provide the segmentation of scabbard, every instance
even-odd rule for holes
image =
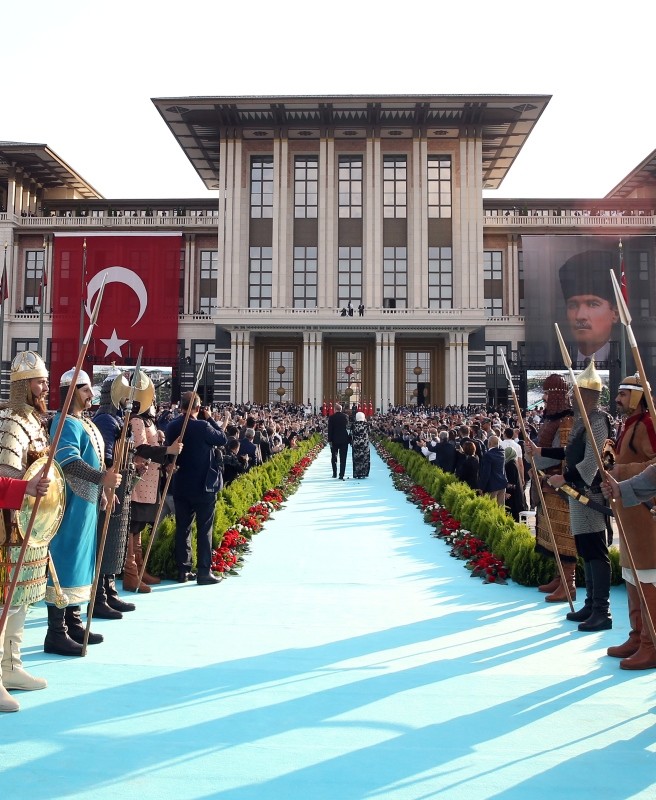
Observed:
[[[552,489],[563,496],[570,497],[582,504],[587,506],[592,510],[599,512],[609,517],[614,517],[613,510],[609,507],[592,499],[581,493],[571,485],[566,483],[561,487],[557,487],[550,485]],[[539,477],[547,477],[544,472],[538,471]]]

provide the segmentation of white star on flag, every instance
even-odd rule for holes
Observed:
[[[117,334],[116,329],[113,329],[111,337],[107,339],[100,339],[107,347],[105,357],[112,353],[115,353],[122,358],[121,347],[130,340],[120,339]]]

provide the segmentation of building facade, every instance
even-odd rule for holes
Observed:
[[[44,145],[0,144],[0,234],[3,238],[8,298],[3,304],[2,362],[24,347],[41,348],[48,356],[53,338],[52,295],[62,263],[55,258],[58,237],[68,234],[153,235],[176,232],[181,236],[178,294],[177,342],[174,394],[192,383],[195,366],[209,348],[211,368],[202,387],[209,402],[305,402],[317,407],[325,400],[346,399],[384,409],[391,405],[458,405],[506,402],[508,395],[502,353],[521,382],[529,365],[523,357],[526,333],[524,236],[652,236],[656,230],[651,156],[603,200],[488,200],[482,190],[497,189],[550,99],[544,96],[371,97],[166,98],[153,102],[208,189],[219,190],[216,200],[105,200]],[[646,325],[653,315],[653,253],[647,253],[640,315]],[[91,358],[106,361],[101,347]],[[135,358],[121,351],[123,362]]]

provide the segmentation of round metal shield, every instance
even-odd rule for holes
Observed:
[[[57,531],[65,510],[65,478],[59,465],[53,461],[49,470],[50,484],[47,494],[40,501],[35,522],[30,537],[30,544],[35,546],[46,544],[53,538]],[[24,537],[27,530],[36,498],[25,495],[21,508],[17,513],[16,520],[20,534]],[[41,471],[46,464],[48,458],[44,456],[33,462],[27,470],[23,479],[28,480]]]

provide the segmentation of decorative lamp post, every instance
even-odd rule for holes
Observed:
[[[417,386],[412,393],[412,397],[417,397],[417,403],[418,405],[419,393],[419,383],[420,377],[423,371],[420,365],[417,363],[413,370],[413,372],[417,379]]]
[[[286,370],[285,366],[281,363],[276,369],[276,370],[280,377],[280,384],[276,391],[279,397],[281,402],[283,397],[286,393],[286,391],[282,384],[284,374],[285,374]]]

